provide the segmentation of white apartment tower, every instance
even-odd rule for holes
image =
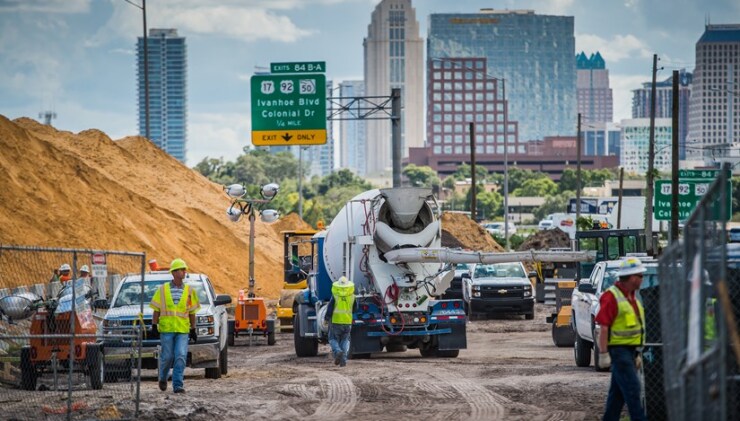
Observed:
[[[408,157],[409,147],[422,147],[424,143],[423,106],[424,87],[423,82],[423,56],[424,42],[420,35],[419,24],[410,0],[382,0],[373,11],[368,29],[368,34],[363,43],[364,51],[364,73],[366,96],[390,96],[393,88],[401,88],[402,110],[401,122],[402,144],[402,157]],[[367,120],[366,153],[368,175],[378,175],[389,172],[392,166],[391,127],[390,118],[380,120]]]
[[[689,125],[687,139],[686,155],[689,160],[704,160],[706,164],[714,164],[728,160],[735,162],[739,160],[737,147],[740,131],[740,101],[738,93],[738,79],[740,75],[740,24],[724,25],[714,25],[708,24],[703,35],[696,44],[694,76],[689,108]]]

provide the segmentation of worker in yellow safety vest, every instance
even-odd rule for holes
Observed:
[[[172,276],[172,281],[162,284],[155,293],[150,304],[153,311],[152,328],[152,334],[160,336],[161,352],[159,358],[159,388],[164,392],[167,388],[167,381],[171,367],[174,393],[184,393],[184,372],[186,364],[189,338],[197,343],[196,314],[200,306],[196,291],[184,282],[186,276],[187,266],[184,260],[177,258],[172,261],[169,270]]]
[[[335,365],[342,367],[346,366],[347,357],[349,353],[351,328],[353,320],[354,292],[354,284],[343,276],[332,284],[332,296],[325,316],[326,321],[330,322],[328,336]]]
[[[611,365],[611,380],[603,421],[620,420],[622,408],[626,403],[630,419],[634,421],[645,420],[646,416],[640,398],[641,388],[637,370],[642,358],[638,352],[644,341],[644,308],[635,295],[642,283],[643,274],[647,270],[637,257],[629,257],[620,262],[619,279],[600,296],[600,309],[594,321],[601,327],[598,339],[598,366],[605,369]]]

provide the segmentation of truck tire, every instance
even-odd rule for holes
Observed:
[[[219,366],[221,375],[225,375],[228,374],[228,346],[229,348],[228,342],[220,352],[219,359]]]
[[[104,381],[107,383],[115,383],[118,379],[122,379],[127,382],[131,382],[132,372],[131,360],[125,360],[124,364],[117,365],[111,364],[104,364]]]
[[[439,358],[457,358],[459,355],[459,349],[455,350],[437,350],[436,355]]]
[[[300,320],[298,313],[295,313],[293,322],[294,332],[294,345],[297,357],[312,357],[318,355],[318,340],[311,338],[305,338],[300,336],[301,329]]]
[[[533,311],[529,313],[525,313],[525,320],[533,320],[534,318],[534,309]]]
[[[22,390],[27,390],[32,391],[36,389],[37,379],[37,374],[36,369],[31,360],[30,347],[23,347],[21,350],[20,362],[21,376],[20,386]]]
[[[574,354],[576,365],[579,367],[588,367],[591,362],[591,343],[581,338],[576,333],[576,337],[574,345]]]
[[[96,344],[94,345],[87,345],[86,348],[85,363],[88,374],[89,382],[89,387],[93,390],[98,390],[102,389],[105,377],[104,376],[104,359],[103,348]]]
[[[386,351],[389,352],[406,352],[407,350],[407,346],[403,344],[390,344],[386,345]]]
[[[552,323],[552,335],[553,343],[558,347],[570,347],[574,345],[574,333],[570,326],[557,327],[555,319]]]
[[[268,331],[267,336],[267,344],[270,346],[275,345],[276,341],[275,322],[274,320],[268,320],[267,323],[267,327]]]

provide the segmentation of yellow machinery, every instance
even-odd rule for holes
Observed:
[[[311,237],[318,231],[312,230],[293,230],[291,231],[282,231],[284,242],[284,282],[277,308],[277,317],[280,322],[280,331],[292,331],[293,327],[294,303],[296,295],[307,287],[307,277],[313,266],[313,245],[310,241]]]

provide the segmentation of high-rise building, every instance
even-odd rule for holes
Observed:
[[[627,173],[642,175],[647,173],[648,168],[650,121],[648,117],[638,119],[629,119],[621,121],[622,138],[620,156],[620,164]],[[672,141],[672,120],[667,118],[656,118],[655,123],[654,152],[655,152],[654,169],[660,171],[671,171]]]
[[[577,96],[578,112],[582,117],[582,123],[588,124],[601,123],[609,123],[613,121],[613,105],[612,90],[609,84],[609,73],[604,60],[598,51],[588,58],[583,51],[576,56],[577,80],[576,84],[577,88]]]
[[[390,96],[392,88],[400,88],[402,105],[401,126],[401,136],[402,156],[408,156],[409,147],[423,147],[423,78],[420,74],[423,64],[423,40],[420,36],[416,12],[411,4],[411,0],[382,0],[376,7],[372,14],[367,36],[364,40],[364,77],[367,96]],[[392,168],[391,123],[389,119],[367,120],[367,144],[366,154],[368,174],[379,174]]]
[[[591,126],[584,126],[581,133],[582,139],[582,152],[583,156],[614,156],[619,157],[621,148],[621,130],[618,124],[614,123],[596,123]]]
[[[695,51],[695,65],[690,103],[686,154],[688,159],[703,160],[707,163],[717,163],[732,157],[738,159],[737,143],[740,142],[740,119],[737,81],[740,76],[740,24],[724,25],[715,25],[707,24],[703,34],[696,44]]]
[[[359,176],[363,176],[367,174],[366,129],[366,120],[362,119],[340,120],[339,148],[340,150],[340,167],[348,169]],[[339,84],[339,96],[343,98],[353,98],[365,96],[365,86],[364,81],[344,81]],[[346,106],[348,105],[349,100],[345,100],[341,105]]]
[[[428,30],[427,59],[433,63],[435,59],[477,57],[485,58],[488,72],[494,77],[506,79],[506,94],[510,121],[518,121],[519,138],[523,141],[540,140],[546,136],[575,135],[577,117],[574,18],[570,16],[536,15],[533,10],[505,10],[483,9],[478,13],[430,14]]]
[[[185,163],[187,148],[187,60],[185,38],[178,36],[176,29],[150,29],[147,39],[148,60],[149,108],[149,124],[150,140],[160,148],[180,161]],[[144,54],[143,37],[139,37],[137,43],[138,126],[140,136],[146,136],[146,102],[144,68]]]
[[[678,135],[679,139],[679,159],[685,159],[686,153],[686,137],[688,133],[688,129],[689,103],[691,95],[692,79],[692,74],[683,69],[679,73],[679,131]],[[672,76],[660,82],[656,82],[656,107],[655,118],[672,118],[673,96],[673,77]],[[632,119],[650,118],[651,96],[651,82],[644,82],[642,88],[633,90],[632,107]]]
[[[504,96],[504,84],[502,80],[491,78],[488,74],[486,58],[432,58],[427,65],[427,143],[432,155],[449,157],[453,154],[470,155],[470,123],[474,123],[476,154],[504,155],[505,145],[510,153],[525,153],[525,146],[519,144],[517,134],[517,122],[509,120],[505,117],[506,104]],[[504,137],[504,133],[508,133],[508,141]]]

